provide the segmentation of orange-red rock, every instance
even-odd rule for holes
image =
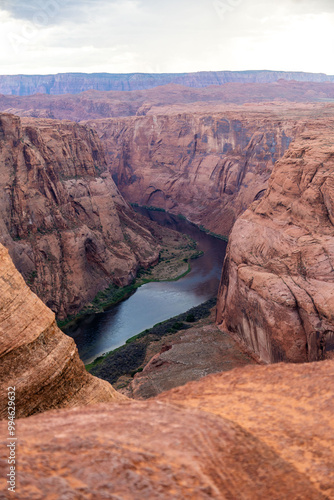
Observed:
[[[70,407],[106,401],[119,401],[125,398],[116,392],[110,384],[88,374],[79,356],[73,340],[65,335],[57,328],[55,316],[29,288],[13,264],[6,249],[0,244],[0,419],[8,418],[8,387],[16,387],[16,418],[22,417],[55,408]]]
[[[128,201],[167,208],[175,213],[182,213],[195,222],[204,225],[215,232],[227,235],[237,217],[258,197],[263,194],[274,164],[284,153],[292,139],[298,135],[301,124],[310,116],[316,114],[333,116],[333,105],[319,103],[320,99],[331,98],[334,93],[334,83],[321,84],[279,81],[273,84],[229,84],[201,89],[191,89],[177,85],[169,85],[144,91],[122,92],[110,92],[88,91],[81,94],[60,96],[41,95],[26,97],[6,96],[0,97],[0,108],[24,116],[36,116],[82,120],[97,130],[108,154],[108,164],[115,180]],[[230,103],[244,103],[242,106]]]
[[[226,374],[213,375],[161,395],[155,401],[123,403],[49,412],[18,421],[18,432],[17,499],[71,498],[176,499],[220,499],[329,500],[334,495],[333,390],[334,362],[328,362],[298,365],[276,365],[268,367],[252,367],[234,370]],[[12,498],[6,488],[6,440],[2,439],[0,450],[0,484],[4,498]],[[0,423],[0,435],[5,438],[7,430],[6,423]]]
[[[328,361],[300,364],[283,364],[264,366],[250,366],[217,375],[211,375],[198,382],[193,382],[160,395],[157,400],[189,408],[198,409],[227,419],[239,425],[269,447],[294,469],[308,478],[317,489],[319,498],[334,499],[334,447],[333,430],[334,394],[332,381],[334,376],[334,361]],[[307,500],[311,494],[306,490],[299,494],[292,483],[289,492],[284,494],[271,490],[266,498],[275,498],[275,493],[279,499],[299,499]],[[258,492],[253,498],[262,498]],[[235,498],[241,498],[236,492]]]
[[[312,361],[334,356],[334,230],[333,226],[334,148],[334,119],[309,121],[284,156],[276,165],[269,183],[269,188],[263,199],[253,204],[238,220],[233,229],[224,266],[217,309],[218,324],[243,342],[263,360],[269,362],[284,360],[293,362]]]
[[[156,206],[185,215],[192,221],[202,225],[217,233],[228,234],[237,216],[247,208],[255,198],[261,196],[266,188],[274,163],[283,155],[297,131],[299,117],[284,114],[286,107],[264,108],[262,113],[253,108],[225,108],[225,111],[216,112],[214,107],[207,105],[193,112],[190,107],[164,108],[162,115],[151,110],[147,116],[89,121],[90,125],[98,131],[108,153],[108,161],[114,179],[125,198],[142,205]]]
[[[15,264],[32,288],[59,317],[75,314],[101,290],[111,284],[126,285],[133,278],[139,266],[146,267],[157,260],[159,253],[159,246],[149,230],[136,222],[136,217],[120,195],[108,171],[102,146],[95,132],[89,128],[73,123],[48,120],[20,119],[12,115],[1,114],[0,119],[0,189],[3,194],[0,203],[0,240],[9,250]]]

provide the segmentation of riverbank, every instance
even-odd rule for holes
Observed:
[[[144,399],[155,396],[161,392],[213,373],[230,370],[234,368],[254,363],[253,359],[240,349],[237,343],[227,334],[218,329],[215,323],[215,298],[210,300],[180,315],[158,324],[151,328],[128,340],[125,345],[97,359],[86,367],[91,374],[108,381],[119,391],[128,396],[137,399]]]
[[[146,350],[149,343],[157,341],[165,336],[191,327],[193,323],[209,316],[212,308],[215,307],[216,299],[214,298],[179,315],[157,324],[150,328],[128,339],[124,345],[97,358],[90,364],[86,365],[86,369],[93,374],[110,382],[113,383],[121,376],[127,374],[133,375],[141,366],[145,358]]]
[[[92,301],[88,304],[75,316],[71,316],[63,320],[57,320],[58,328],[65,329],[73,325],[79,320],[85,316],[100,313],[128,298],[142,285],[151,282],[176,281],[187,275],[191,270],[191,261],[198,258],[203,255],[203,252],[198,250],[196,241],[186,235],[178,233],[169,229],[161,228],[162,233],[161,242],[161,248],[158,263],[152,266],[147,269],[141,268],[137,270],[136,277],[133,282],[123,287],[113,284],[98,293]]]

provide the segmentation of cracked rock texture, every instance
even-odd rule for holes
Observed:
[[[283,157],[276,165],[269,183],[269,189],[261,200],[254,203],[237,221],[231,234],[218,297],[217,318],[219,325],[244,343],[265,362],[289,361],[294,362],[314,361],[333,357],[334,353],[334,199],[334,119],[310,121]]]
[[[16,417],[18,418],[56,408],[71,407],[109,401],[119,401],[125,398],[114,390],[110,384],[106,382],[89,375],[79,357],[74,341],[62,333],[56,325],[55,316],[29,288],[13,264],[6,249],[0,244],[0,418],[8,418],[8,387],[16,387]]]
[[[129,401],[119,404],[55,411],[19,420],[19,459],[17,471],[17,488],[15,496],[18,500],[54,498],[55,492],[58,498],[96,499],[100,498],[145,499],[201,499],[326,500],[334,497],[334,448],[332,427],[334,362],[326,361],[321,363],[262,366],[254,366],[214,375],[162,394],[155,399],[143,402]],[[0,484],[4,498],[12,498],[12,493],[6,491],[7,451],[3,441],[0,447]],[[7,424],[0,423],[0,436],[6,436]]]
[[[130,282],[140,266],[146,267],[158,260],[159,246],[149,230],[136,222],[137,218],[121,196],[108,171],[102,146],[95,132],[89,128],[73,123],[48,120],[20,119],[14,115],[0,114],[0,188],[3,195],[0,202],[0,242],[7,247],[16,266],[32,289],[61,318],[77,313],[86,303],[93,299],[97,292],[113,283],[122,286]]]

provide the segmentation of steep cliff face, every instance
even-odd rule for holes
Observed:
[[[237,221],[232,232],[223,271],[217,310],[218,323],[242,341],[263,360],[267,362],[287,361],[298,362],[318,360],[333,356],[334,352],[334,231],[333,227],[334,219],[333,191],[334,185],[334,120],[310,122],[275,167],[269,184],[269,188],[262,200],[254,203]]]
[[[141,74],[137,73],[127,74],[113,74],[103,73],[99,74],[67,73],[52,75],[0,75],[0,93],[12,95],[19,95],[24,96],[38,93],[45,94],[63,94],[70,93],[75,94],[90,89],[106,91],[114,90],[121,91],[128,91],[151,88],[172,83],[199,88],[214,85],[221,85],[232,82],[249,83],[264,83],[275,82],[280,79],[310,82],[325,82],[334,81],[334,77],[319,73],[288,72],[278,71],[221,71],[217,72],[206,72],[171,74]]]
[[[21,120],[11,115],[0,115],[0,188],[3,195],[0,204],[0,240],[9,250],[15,264],[31,287],[60,318],[75,313],[94,297],[98,291],[112,284],[125,285],[132,279],[139,266],[146,267],[157,260],[159,253],[159,246],[148,230],[138,224],[134,215],[122,198],[108,172],[102,147],[95,133],[91,129],[69,122],[58,122],[47,120]]]
[[[65,335],[56,327],[55,316],[29,288],[13,264],[6,249],[0,243],[0,419],[8,417],[8,387],[16,387],[16,418],[22,417],[55,408],[69,407],[107,401],[120,401],[126,399],[114,390],[110,384],[88,374],[79,357],[74,341]]]
[[[225,374],[213,375],[161,395],[154,401],[140,402],[130,401],[119,404],[55,411],[19,420],[19,459],[16,470],[17,484],[15,499],[52,498],[56,490],[58,497],[78,498],[171,499],[224,499],[325,500],[334,497],[334,451],[332,431],[334,362],[328,362],[299,365],[281,365],[237,369]],[[7,424],[3,422],[0,426],[1,443],[0,450],[0,484],[5,498],[12,498],[12,493],[7,491]]]
[[[202,224],[217,233],[228,234],[237,216],[251,204],[254,199],[261,196],[266,188],[274,164],[285,152],[295,134],[296,120],[282,117],[281,113],[276,111],[259,113],[242,109],[217,113],[204,112],[193,114],[187,113],[181,114],[172,110],[163,115],[152,115],[120,119],[98,120],[89,122],[98,132],[108,152],[108,161],[115,180],[125,198],[143,205],[151,205],[160,207],[175,213],[182,213],[196,223]]]

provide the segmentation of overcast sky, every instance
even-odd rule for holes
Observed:
[[[0,74],[42,74],[62,72],[185,72],[205,70],[233,70],[264,69],[294,71],[323,72],[334,75],[334,0],[65,0],[0,0]]]

